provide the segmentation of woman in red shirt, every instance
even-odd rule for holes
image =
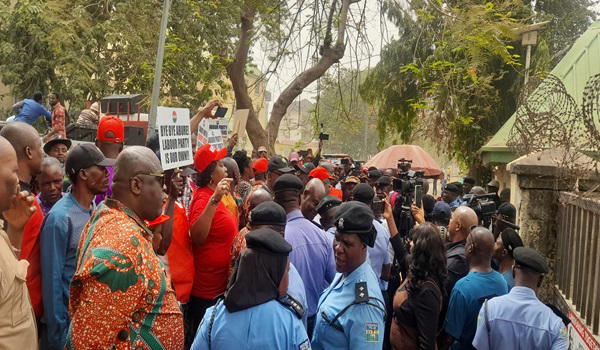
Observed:
[[[231,246],[237,232],[238,218],[234,217],[221,201],[224,194],[228,193],[232,179],[227,178],[227,171],[221,160],[227,155],[227,148],[214,152],[210,150],[210,145],[204,145],[197,150],[194,159],[194,166],[198,173],[196,179],[197,188],[194,192],[190,207],[189,219],[190,225],[190,234],[192,242],[195,268],[195,273],[188,310],[188,333],[185,340],[192,342],[197,329],[207,309],[216,303],[216,298],[224,292],[227,286]]]

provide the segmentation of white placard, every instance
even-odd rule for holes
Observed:
[[[228,124],[226,120],[220,119],[210,119],[204,118],[200,123],[198,129],[198,136],[197,140],[198,144],[198,147],[205,144],[210,144],[213,151],[221,149],[225,147],[227,141],[228,135]]]
[[[234,122],[233,124],[232,131],[232,135],[237,133],[239,138],[241,139],[244,135],[246,131],[246,127],[247,121],[249,114],[250,109],[239,109],[234,112],[233,117]]]
[[[188,109],[180,108],[158,107],[157,112],[157,128],[159,137],[161,161],[163,170],[166,170],[193,164],[190,127],[190,114]]]

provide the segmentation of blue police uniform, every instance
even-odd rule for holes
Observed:
[[[514,286],[508,294],[488,300],[481,309],[479,313],[476,333],[472,345],[479,350],[489,350],[550,349],[555,350],[568,349],[567,330],[560,318],[554,314],[552,310],[538,300],[534,291],[528,287]],[[487,310],[487,324],[486,321],[486,308]]]
[[[381,349],[384,337],[385,307],[378,279],[368,262],[366,261],[344,279],[341,273],[337,274],[329,288],[324,291],[320,298],[312,341],[312,345],[315,350],[358,349],[362,350],[375,349]]]
[[[191,350],[229,350],[233,349],[262,350],[268,349],[297,350],[310,350],[311,346],[304,326],[298,314],[293,311],[295,305],[287,305],[277,300],[271,301],[239,311],[230,313],[223,302],[219,301],[216,305],[208,309],[198,329],[193,345]]]

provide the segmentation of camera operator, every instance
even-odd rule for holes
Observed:
[[[468,194],[471,193],[472,188],[475,186],[476,182],[474,178],[470,177],[464,177],[463,180],[463,192],[464,194]]]
[[[438,227],[443,238],[445,242],[449,239],[448,234],[448,228],[452,214],[450,207],[447,203],[442,201],[436,202],[430,215],[428,221],[432,223]]]
[[[504,229],[509,228],[515,228],[514,226],[516,219],[516,208],[510,203],[502,203],[498,208],[496,212],[492,217],[492,224],[493,222],[492,231],[496,240],[500,234]]]
[[[500,186],[499,181],[495,180],[491,180],[487,185],[487,192],[495,195],[493,199],[493,200],[496,204],[497,209],[502,203],[499,196],[498,195],[499,188]]]

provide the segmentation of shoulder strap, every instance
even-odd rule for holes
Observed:
[[[215,318],[217,307],[220,301],[218,302],[217,302],[213,308],[213,310],[210,318],[208,330],[208,349],[211,350],[212,340],[212,330]]]
[[[277,301],[285,307],[292,311],[297,317],[297,318],[301,319],[304,315],[304,309],[302,305],[295,299],[291,296],[286,294],[286,295],[278,298]]]
[[[488,338],[491,334],[492,327],[490,325],[490,320],[487,313],[487,303],[489,299],[486,299],[483,303],[483,317],[485,320],[485,328],[487,329],[488,333]]]
[[[484,302],[483,306],[484,316],[484,320],[486,328],[488,335],[488,349],[491,349],[491,326],[489,321],[488,312],[488,300],[490,299],[486,299]]]
[[[335,324],[338,319],[345,313],[346,313],[351,306],[359,304],[364,304],[372,306],[384,312],[384,321],[386,320],[387,314],[385,308],[385,303],[379,299],[374,297],[369,296],[366,282],[357,282],[355,285],[355,300],[340,311],[333,319],[329,320],[326,317],[325,319],[331,326],[343,332],[342,328]]]

